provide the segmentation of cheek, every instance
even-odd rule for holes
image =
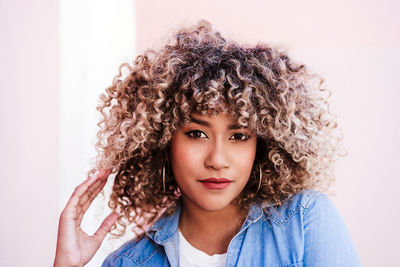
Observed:
[[[235,161],[234,166],[237,166],[237,171],[246,176],[250,173],[253,166],[256,152],[256,143],[252,143],[248,146],[243,148],[238,151],[235,152]]]
[[[184,141],[178,139],[172,143],[171,148],[170,155],[171,165],[175,176],[178,180],[182,177],[189,175],[192,171],[196,169],[201,161],[202,154],[198,147],[191,145]]]
[[[196,151],[189,146],[182,145],[178,145],[173,147],[171,157],[172,160],[175,165],[181,165],[190,164],[193,158],[197,157],[198,155],[199,154],[195,153]]]

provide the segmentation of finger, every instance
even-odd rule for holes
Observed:
[[[94,199],[95,199],[98,194],[102,189],[103,188],[106,181],[96,181],[96,183],[91,187],[88,190],[85,194],[81,196],[80,200],[75,210],[76,210],[75,214],[74,219],[76,225],[80,225],[81,222],[84,215]]]
[[[100,242],[102,242],[107,234],[111,229],[112,226],[118,218],[119,215],[117,213],[113,212],[105,218],[105,219],[101,225],[92,237],[99,241]]]
[[[79,226],[85,213],[91,204],[92,202],[103,188],[107,181],[108,180],[103,178],[107,178],[111,171],[112,170],[108,170],[104,172],[99,171],[96,182],[93,185],[89,186],[88,190],[80,197],[78,205],[76,209],[75,224]]]
[[[102,180],[103,179],[107,179],[110,174],[111,174],[112,170],[113,169],[101,169],[97,174],[98,178]]]
[[[76,188],[70,198],[66,206],[65,210],[67,213],[76,211],[79,207],[79,202],[82,196],[87,192],[89,188],[95,184],[98,179],[103,179],[108,176],[111,172],[111,170],[101,170],[95,175],[91,177],[90,177],[82,183],[77,187]]]
[[[79,202],[79,206],[83,207],[86,202],[92,198],[94,199],[104,186],[105,185],[107,180],[97,180],[93,185],[89,187],[87,191],[80,197]]]
[[[79,207],[76,219],[76,224],[79,225],[80,225],[84,215],[90,206],[93,201],[97,196],[103,188],[107,181],[105,179],[95,190],[95,191],[85,197],[86,200],[87,201],[80,204],[79,203]]]
[[[102,181],[106,180],[106,179],[109,175],[111,172],[111,170],[100,170],[99,172],[90,177],[84,182],[80,185],[78,186],[74,193],[78,198],[82,197],[86,192],[90,192],[90,188],[92,188],[92,187],[102,183]]]

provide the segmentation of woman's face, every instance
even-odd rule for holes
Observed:
[[[197,206],[199,208],[210,211],[215,211],[220,210],[226,207],[238,196],[245,186],[249,178],[253,164],[256,152],[257,138],[255,134],[246,128],[241,128],[236,125],[229,116],[220,112],[216,117],[194,114],[193,113],[191,121],[188,125],[183,127],[173,136],[171,145],[170,158],[172,170],[177,183],[179,185],[184,203]]]

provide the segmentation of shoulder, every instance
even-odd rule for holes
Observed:
[[[336,207],[325,193],[312,190],[306,190],[294,196],[288,201],[279,207],[274,207],[270,208],[265,212],[268,224],[274,234],[275,240],[280,240],[280,244],[284,243],[287,248],[291,251],[296,251],[301,257],[304,266],[360,266],[360,261],[350,234],[342,217]],[[286,253],[281,251],[281,254]]]
[[[267,207],[263,209],[266,211],[265,217],[269,220],[275,224],[280,225],[284,225],[294,219],[300,216],[303,220],[309,213],[319,213],[321,216],[323,212],[335,211],[334,205],[326,194],[315,190],[303,190],[303,191],[293,196],[279,207]]]
[[[124,244],[119,248],[107,256],[101,267],[116,266],[141,266],[149,260],[162,249],[160,246],[158,246],[151,240],[145,236],[140,239],[134,239],[129,241]]]

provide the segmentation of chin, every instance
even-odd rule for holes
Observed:
[[[229,206],[232,202],[233,201],[225,200],[220,200],[218,201],[212,200],[208,201],[202,201],[201,203],[197,203],[198,206],[205,210],[210,211],[219,211],[224,209]]]

